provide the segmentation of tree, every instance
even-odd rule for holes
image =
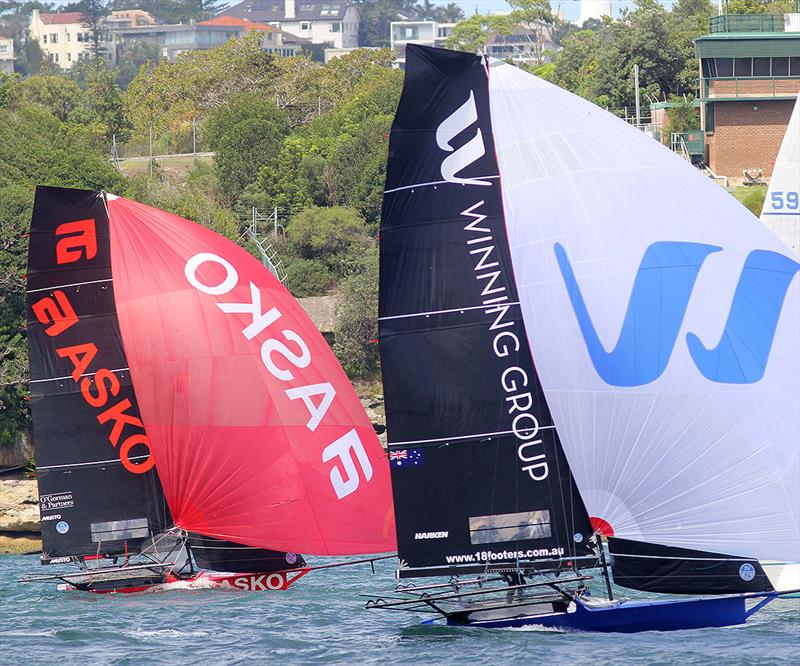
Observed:
[[[749,14],[772,13],[782,13],[791,12],[795,10],[794,0],[728,0],[727,13],[732,14]]]
[[[404,12],[407,17],[415,15],[414,0],[354,0],[354,4],[358,7],[361,20],[359,28],[359,44],[366,47],[385,47],[389,45],[390,22],[400,19],[399,15]]]
[[[10,106],[0,105],[0,198],[0,437],[7,438],[15,429],[27,427],[29,423],[24,400],[27,394],[28,361],[25,334],[25,274],[27,262],[27,243],[24,235],[29,229],[35,184],[55,185],[119,191],[123,189],[124,180],[109,162],[107,156],[96,144],[91,133],[80,127],[60,120],[44,104],[31,102],[25,96],[33,91],[47,93],[39,81],[30,86],[27,81],[17,85],[23,88],[28,84],[28,92],[8,95],[15,98]]]
[[[337,314],[337,320],[333,350],[350,378],[370,378],[378,371],[379,357],[378,347],[375,343],[378,337],[378,281],[377,252],[369,254],[362,271],[347,278],[341,283],[340,292],[341,299]]]
[[[110,12],[110,0],[79,0],[74,9],[82,14],[83,25],[88,31],[90,38],[89,52],[95,69],[99,69],[105,58],[106,50],[103,44],[107,37],[107,31],[105,25],[106,19]]]
[[[102,65],[89,73],[88,83],[85,95],[85,110],[90,120],[98,122],[103,126],[106,141],[110,144],[115,135],[117,141],[126,141],[131,125],[125,113],[122,91],[116,84],[114,80],[114,72],[101,63]]]
[[[480,53],[486,45],[491,31],[497,33],[505,35],[510,34],[512,25],[508,15],[492,16],[474,14],[456,25],[445,41],[445,46],[450,49],[474,53]]]
[[[438,20],[439,8],[430,0],[424,0],[413,7],[415,11],[421,20]]]
[[[274,82],[278,71],[273,56],[260,48],[261,34],[254,30],[240,39],[232,39],[218,48],[182,53],[175,63],[163,61],[142,68],[125,92],[126,108],[136,134],[147,137],[152,126],[157,133],[167,132],[177,135],[190,135],[193,121],[206,116],[215,109],[226,104],[229,99],[241,93],[255,93],[274,100]]]
[[[115,82],[124,91],[131,82],[137,75],[143,66],[158,62],[160,58],[158,47],[153,44],[137,40],[123,44],[117,63]]]
[[[288,225],[286,233],[294,254],[303,259],[315,259],[325,262],[336,274],[345,275],[349,264],[358,263],[358,254],[372,242],[366,235],[364,221],[356,211],[341,207],[309,207],[293,217]]]
[[[54,73],[50,70],[44,70],[42,74],[29,77],[19,84],[19,97],[26,102],[40,105],[46,108],[60,121],[66,122],[82,103],[83,93],[78,84],[69,78],[59,73]]]
[[[226,105],[218,107],[203,125],[203,132],[208,144],[215,151],[214,161],[218,178],[229,201],[237,202],[247,186],[255,180],[262,168],[274,162],[279,152],[281,142],[287,130],[285,113],[272,104],[266,103],[259,95],[252,93],[243,93],[228,100]]]
[[[451,2],[443,7],[438,7],[437,20],[444,23],[456,23],[464,19],[465,17],[464,13],[460,5],[454,2]]]

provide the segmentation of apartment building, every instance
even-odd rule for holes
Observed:
[[[41,49],[52,63],[65,70],[70,69],[75,63],[89,55],[92,42],[91,35],[79,12],[46,13],[34,8],[29,27],[30,37],[38,42]],[[101,44],[107,63],[112,66],[116,64],[116,53],[112,32],[105,30],[101,34]]]

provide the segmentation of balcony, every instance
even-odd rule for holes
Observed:
[[[793,99],[800,93],[800,78],[741,77],[731,77],[727,78],[704,79],[703,94],[704,101],[740,100]]]

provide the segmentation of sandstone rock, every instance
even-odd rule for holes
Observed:
[[[0,554],[18,554],[39,552],[42,548],[42,544],[41,539],[32,535],[12,536],[0,534]]]
[[[18,431],[9,443],[0,446],[0,468],[11,468],[25,465],[28,459],[34,456],[34,447],[31,431]]]
[[[38,491],[36,481],[27,479],[1,479],[0,484],[0,533],[7,532],[31,532],[38,533],[40,529]]]

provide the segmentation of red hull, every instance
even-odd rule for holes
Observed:
[[[123,593],[127,594],[136,593],[182,590],[217,589],[225,589],[247,591],[271,591],[286,590],[298,580],[309,572],[309,568],[267,573],[236,574],[222,573],[215,573],[203,571],[189,578],[179,578],[170,574],[165,582],[151,585],[129,586],[97,590],[84,590],[99,594],[118,593]],[[69,584],[59,586],[60,590],[77,591],[85,591]]]

